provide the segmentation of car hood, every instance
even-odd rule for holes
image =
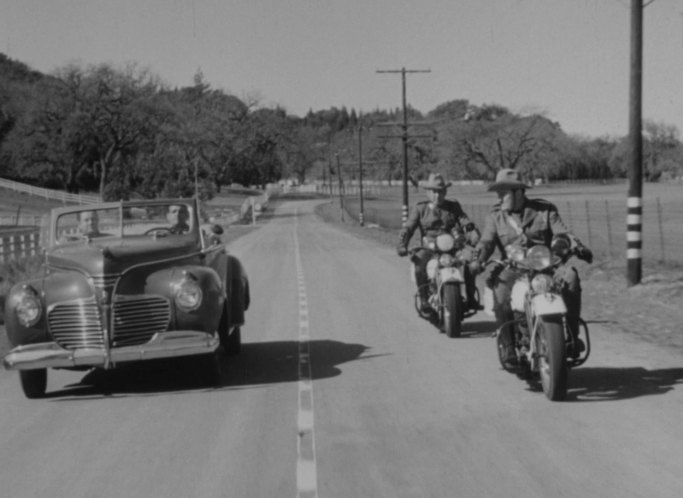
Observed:
[[[121,273],[131,266],[148,263],[162,262],[168,259],[175,259],[185,256],[189,257],[196,256],[200,249],[198,242],[194,237],[184,236],[176,236],[156,239],[152,239],[148,236],[143,237],[111,238],[98,240],[94,239],[84,244],[72,244],[54,249],[49,253],[47,259],[48,265],[61,268],[79,270],[89,275],[97,275]]]

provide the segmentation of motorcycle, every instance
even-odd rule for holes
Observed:
[[[529,381],[538,376],[545,396],[552,401],[560,401],[566,399],[568,373],[570,368],[582,365],[590,356],[590,336],[586,322],[579,318],[579,329],[576,340],[570,332],[567,323],[567,308],[561,294],[562,280],[554,277],[555,270],[573,255],[569,240],[564,237],[555,237],[550,248],[544,245],[535,245],[525,250],[518,246],[506,246],[507,260],[491,260],[493,264],[503,265],[498,269],[513,268],[523,275],[514,282],[511,292],[511,308],[516,318],[500,325],[494,334],[496,338],[499,360],[505,370],[512,370],[505,362],[505,345],[501,339],[503,329],[509,325],[513,326],[514,345],[517,358],[517,374]],[[567,352],[579,350],[578,337],[584,336],[585,350],[574,357]],[[485,293],[490,293],[491,289],[487,286]],[[491,300],[488,295],[484,301]]]
[[[420,305],[420,288],[415,295],[415,306],[419,315],[432,323],[445,333],[450,338],[460,337],[462,330],[462,323],[464,319],[474,314],[477,310],[468,310],[467,306],[465,282],[465,268],[472,258],[472,247],[467,244],[466,236],[462,234],[454,236],[450,233],[443,233],[433,237],[424,237],[422,247],[411,248],[411,278],[415,284],[414,270],[415,262],[413,257],[419,251],[425,249],[431,251],[432,255],[426,266],[428,281],[428,301],[431,308],[429,312],[424,312]]]

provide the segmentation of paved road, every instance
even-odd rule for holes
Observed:
[[[466,337],[450,340],[417,317],[410,305],[412,292],[406,260],[399,260],[391,249],[351,236],[315,219],[310,202],[283,204],[264,226],[235,242],[230,250],[242,259],[250,275],[254,298],[243,333],[243,355],[226,363],[222,388],[205,389],[187,380],[181,368],[172,364],[102,375],[51,371],[48,399],[32,401],[23,398],[15,372],[0,372],[0,494],[19,497],[112,497],[117,496],[212,497],[499,497],[522,496],[678,497],[683,489],[682,356],[611,333],[592,323],[594,353],[587,364],[571,373],[569,402],[554,403],[498,367],[489,317],[476,315],[467,322]]]

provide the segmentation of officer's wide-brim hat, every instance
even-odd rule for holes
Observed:
[[[446,182],[441,174],[430,174],[427,181],[421,187],[426,190],[433,190],[437,191],[444,190],[451,186],[453,184],[450,182]]]
[[[532,188],[528,184],[523,181],[519,172],[513,169],[505,168],[498,171],[494,183],[490,184],[487,189],[489,191],[502,191]]]

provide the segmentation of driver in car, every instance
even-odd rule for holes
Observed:
[[[91,238],[102,237],[110,234],[100,232],[99,225],[99,217],[97,211],[89,210],[91,211],[82,211],[78,213],[78,229],[81,236]]]
[[[168,231],[172,234],[181,234],[187,232],[190,228],[188,224],[189,216],[189,212],[187,206],[183,204],[169,205],[166,217],[171,226]]]

